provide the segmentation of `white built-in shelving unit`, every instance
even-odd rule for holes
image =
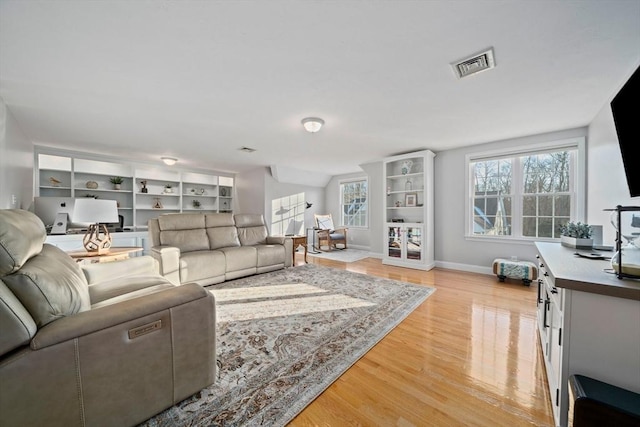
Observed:
[[[433,217],[434,213],[433,176],[434,153],[428,150],[391,157],[383,160],[385,211],[384,246],[383,263],[417,269],[429,270],[435,266],[434,255],[434,240]]]
[[[196,172],[171,170],[167,168],[136,165],[125,161],[107,161],[83,158],[79,156],[36,152],[35,182],[34,195],[41,197],[68,197],[72,198],[95,197],[101,199],[116,200],[118,204],[118,212],[124,219],[124,228],[131,231],[143,231],[147,229],[148,220],[164,213],[191,212],[233,212],[234,186],[234,177]],[[111,182],[111,177],[122,177],[122,182],[118,190]]]

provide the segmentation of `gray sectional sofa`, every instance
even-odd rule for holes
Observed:
[[[151,255],[160,263],[160,273],[174,284],[197,283],[203,286],[214,284],[245,276],[272,271],[291,266],[293,250],[292,240],[283,236],[270,236],[262,215],[258,214],[205,213],[177,213],[161,215],[149,221],[149,233],[151,245]]]

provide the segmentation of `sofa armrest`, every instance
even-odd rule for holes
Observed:
[[[169,246],[155,246],[150,249],[151,256],[158,261],[160,274],[166,278],[175,285],[181,285],[179,266],[180,266],[180,248]]]
[[[173,287],[150,294],[82,312],[53,321],[39,330],[31,342],[31,349],[37,350],[86,335],[155,313],[205,298],[213,298],[213,295],[198,284],[192,283],[177,287]]]
[[[108,280],[137,275],[149,276],[158,274],[159,270],[159,262],[150,256],[140,256],[109,263],[98,263],[86,265],[82,265],[81,268],[86,278],[89,285]]]
[[[266,240],[266,244],[280,244],[284,246],[286,237],[284,236],[267,236]]]

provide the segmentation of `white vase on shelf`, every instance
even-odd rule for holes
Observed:
[[[401,173],[404,175],[411,173],[411,167],[412,169],[413,161],[411,160],[406,160],[402,162],[401,167]]]

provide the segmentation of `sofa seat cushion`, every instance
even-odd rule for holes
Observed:
[[[94,309],[114,304],[148,295],[172,288],[175,288],[175,285],[168,283],[159,284],[141,289],[134,291],[121,295],[108,299],[102,301],[92,305],[91,309]]]
[[[212,277],[224,276],[225,272],[225,256],[222,252],[217,250],[211,251],[197,251],[182,254],[180,260],[180,282],[183,283],[193,282]]]
[[[49,244],[45,244],[40,254],[28,260],[18,272],[1,278],[30,313],[39,328],[59,318],[71,315],[91,308],[88,286],[86,279],[79,266],[70,256],[60,249]]]
[[[282,245],[257,245],[253,247],[255,247],[257,251],[257,268],[268,266],[284,264],[285,260],[285,247]]]
[[[171,284],[168,280],[159,275],[133,275],[129,277],[122,277],[114,278],[110,280],[106,280],[95,284],[89,285],[90,298],[92,306],[98,303],[127,293],[132,292],[162,284]]]
[[[226,273],[231,272],[251,269],[251,268],[255,269],[257,265],[257,249],[252,246],[244,246],[242,247],[232,247],[219,249],[224,253],[226,260]]]

